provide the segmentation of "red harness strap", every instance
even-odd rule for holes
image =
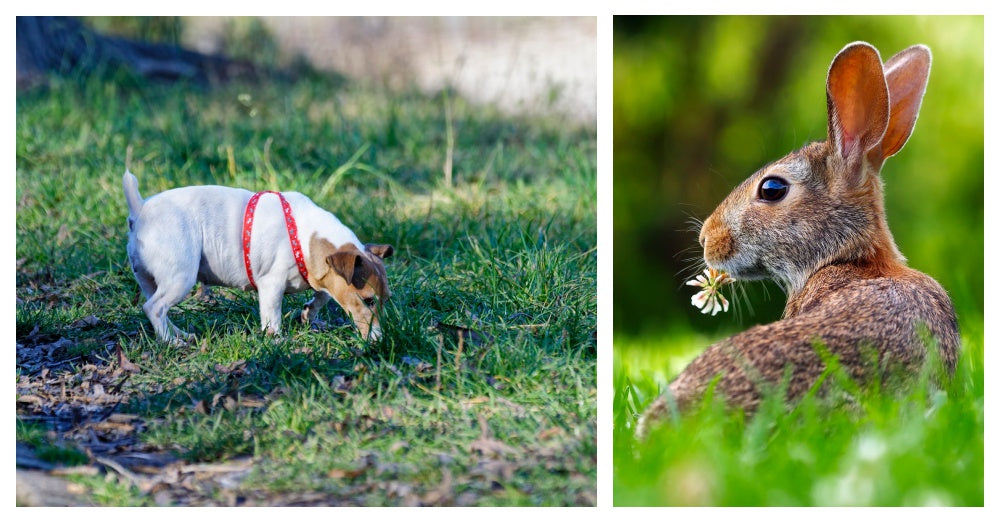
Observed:
[[[260,196],[268,193],[278,195],[283,210],[290,243],[293,255],[300,274],[308,282],[308,275],[301,246],[298,239],[296,224],[289,204],[280,192],[272,191],[261,191],[251,197],[246,208],[242,226],[243,254],[247,275],[252,287],[257,288],[252,272],[250,258],[250,240],[255,210]]]

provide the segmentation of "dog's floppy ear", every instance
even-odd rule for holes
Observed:
[[[373,254],[378,257],[384,259],[389,257],[393,254],[394,250],[392,246],[387,244],[366,244],[365,249]]]
[[[356,268],[360,269],[363,264],[363,260],[359,252],[355,250],[345,250],[336,252],[327,256],[326,260],[328,265],[338,274],[345,279],[348,283],[360,288],[363,286],[363,277],[360,286],[355,282]]]

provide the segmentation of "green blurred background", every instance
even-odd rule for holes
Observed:
[[[702,350],[707,343],[754,324],[778,320],[786,298],[773,283],[747,285],[748,297],[740,299],[740,314],[702,315],[690,305],[691,288],[682,286],[695,269],[691,262],[702,255],[690,218],[705,219],[732,188],[764,164],[826,135],[825,84],[828,67],[836,53],[850,41],[866,40],[878,48],[884,60],[911,44],[922,43],[932,48],[933,60],[929,84],[914,134],[900,153],[886,161],[883,172],[888,220],[898,246],[913,267],[934,276],[952,295],[963,330],[982,333],[983,289],[983,149],[984,29],[982,16],[888,16],[870,17],[784,16],[614,17],[614,227],[614,332],[616,356],[661,373],[670,354]]]

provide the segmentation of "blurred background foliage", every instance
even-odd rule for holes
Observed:
[[[682,284],[700,267],[694,264],[702,255],[691,218],[705,219],[730,190],[760,167],[809,142],[826,138],[825,84],[828,67],[836,53],[849,42],[863,39],[878,48],[884,61],[903,48],[920,42],[932,48],[933,61],[929,84],[914,134],[900,153],[887,161],[882,171],[889,224],[898,246],[913,267],[934,276],[952,295],[961,325],[981,325],[969,330],[981,332],[984,293],[983,264],[983,149],[984,29],[982,16],[814,16],[615,17],[614,22],[614,225],[614,326],[616,351],[622,346],[662,349],[661,339],[697,343],[780,318],[785,294],[773,283],[747,285],[748,297],[740,300],[741,314],[702,315],[690,305],[691,291]]]
[[[219,39],[219,47],[225,50],[225,55],[231,58],[251,61],[259,66],[269,67],[288,66],[281,61],[280,42],[268,29],[259,17],[230,17],[225,19]],[[83,22],[100,33],[155,43],[167,44],[184,47],[185,21],[183,17],[170,16],[158,17],[82,17]],[[304,65],[297,62],[296,66]]]

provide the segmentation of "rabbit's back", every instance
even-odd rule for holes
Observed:
[[[826,367],[820,354],[823,349],[836,357],[839,364],[854,378],[864,383],[874,377],[872,373],[893,369],[913,369],[922,364],[928,349],[936,349],[943,364],[951,371],[955,366],[959,337],[953,306],[943,288],[928,275],[903,267],[891,275],[859,278],[860,269],[847,265],[831,265],[815,273],[800,294],[789,299],[783,320],[752,328],[714,345],[693,361],[669,388],[679,404],[685,406],[701,397],[707,385],[718,375],[716,392],[724,395],[728,403],[752,410],[758,405],[763,387],[780,383],[787,366],[791,366],[791,380],[788,386],[788,396],[796,399],[808,390]]]
[[[953,370],[960,341],[954,309],[945,291],[931,278],[906,266],[888,228],[880,173],[883,163],[903,147],[913,130],[930,74],[931,53],[927,46],[917,45],[904,49],[885,62],[870,44],[858,41],[845,46],[834,58],[827,75],[827,137],[758,170],[730,193],[703,224],[699,238],[707,266],[738,280],[774,279],[789,293],[784,315],[778,322],[752,328],[708,348],[670,384],[669,394],[656,399],[639,420],[639,432],[666,413],[671,397],[682,410],[698,400],[712,384],[728,403],[753,411],[766,387],[780,385],[789,375],[788,394],[793,400],[810,390],[827,367],[823,352],[832,354],[847,373],[863,384],[893,369],[913,370],[922,364],[929,349],[937,349],[946,368]]]

